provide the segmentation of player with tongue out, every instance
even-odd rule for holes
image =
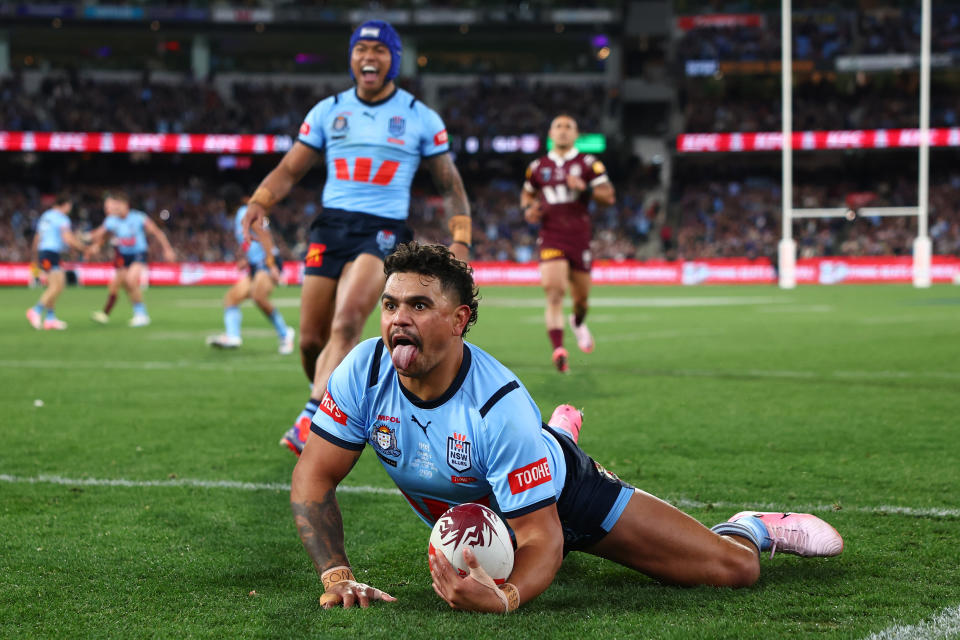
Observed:
[[[326,390],[329,375],[359,341],[367,318],[378,303],[385,281],[383,261],[399,244],[413,239],[407,223],[411,182],[422,159],[443,199],[452,241],[449,248],[460,260],[468,261],[471,238],[470,208],[460,176],[451,158],[446,129],[440,117],[411,94],[395,85],[402,61],[402,42],[388,22],[371,20],[358,26],[349,42],[349,69],[355,85],[316,104],[303,121],[297,140],[278,165],[264,179],[249,200],[243,227],[248,238],[250,226],[260,226],[270,207],[285,198],[292,188],[323,157],[328,171],[322,198],[323,211],[311,222],[301,295],[300,348],[303,370],[313,385],[309,400],[279,443],[299,455],[310,432],[310,424]],[[402,348],[399,357],[415,360],[410,348]]]

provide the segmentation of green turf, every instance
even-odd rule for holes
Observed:
[[[843,555],[833,559],[764,558],[762,580],[750,590],[676,589],[590,556],[572,554],[547,593],[508,617],[450,612],[431,590],[425,551],[429,532],[396,494],[342,493],[348,552],[359,577],[398,596],[396,604],[347,611],[318,609],[319,582],[298,539],[282,488],[198,487],[194,480],[286,485],[295,459],[276,442],[309,396],[297,356],[279,356],[270,327],[256,309],[245,307],[243,349],[222,353],[204,347],[204,336],[221,330],[220,288],[149,289],[146,294],[153,326],[128,329],[129,307],[122,299],[107,327],[90,323],[89,312],[103,303],[104,289],[68,289],[57,310],[70,327],[66,332],[34,332],[22,315],[39,291],[0,288],[0,637],[509,638],[861,638],[895,624],[917,624],[960,602],[960,547],[958,540],[960,469],[960,290],[955,287],[841,286],[781,291],[773,287],[595,288],[590,322],[599,346],[589,357],[573,349],[570,375],[553,372],[542,322],[542,294],[537,288],[484,288],[479,323],[467,336],[516,371],[546,415],[561,401],[584,407],[583,449],[627,480],[680,506],[709,526],[744,508],[811,509],[834,524],[847,540]],[[391,487],[374,456],[366,454],[346,482],[354,486]],[[297,288],[277,290],[285,317],[295,323]],[[83,483],[88,479],[140,481],[135,487]]]

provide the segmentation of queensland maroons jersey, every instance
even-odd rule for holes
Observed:
[[[113,243],[119,252],[125,254],[145,253],[148,249],[145,230],[146,213],[131,209],[125,217],[109,216],[105,219],[103,226],[114,235]]]
[[[322,206],[401,220],[408,218],[410,187],[421,158],[447,152],[449,148],[446,129],[440,117],[408,92],[399,88],[389,97],[375,104],[358,99],[354,88],[326,98],[313,107],[301,125],[298,140],[318,151],[324,151],[327,173],[322,199]]]
[[[514,518],[552,504],[560,497],[567,466],[557,440],[542,427],[540,412],[531,397],[513,373],[480,348],[465,342],[462,365],[450,388],[438,399],[425,403],[401,386],[389,353],[381,339],[372,338],[354,348],[332,374],[311,428],[314,433],[338,446],[357,451],[369,446],[417,514],[430,526],[451,506],[469,501],[487,505],[506,518]]]
[[[554,150],[531,163],[527,168],[524,189],[530,193],[540,193],[540,205],[542,213],[541,228],[541,235],[590,235],[591,229],[588,207],[589,197],[587,191],[576,191],[567,186],[567,179],[569,175],[580,177],[590,188],[609,181],[605,168],[595,156],[581,153],[574,148],[562,156]]]
[[[71,223],[69,217],[57,208],[51,208],[44,212],[39,219],[37,225],[37,234],[39,235],[38,250],[60,253],[67,247],[62,236],[62,230],[71,228]]]
[[[251,232],[251,239],[248,243],[244,240],[243,227],[242,222],[248,207],[243,205],[238,208],[235,216],[234,225],[234,231],[236,240],[239,246],[245,250],[245,256],[249,264],[260,268],[264,268],[266,254],[260,242],[252,239],[254,236]],[[278,255],[278,249],[274,247],[274,255]]]

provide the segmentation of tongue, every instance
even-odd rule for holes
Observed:
[[[404,344],[395,346],[392,352],[392,358],[395,368],[399,370],[406,370],[417,356],[417,346]]]

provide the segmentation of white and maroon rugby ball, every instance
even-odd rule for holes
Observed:
[[[474,503],[466,503],[449,508],[436,522],[431,533],[428,550],[431,556],[441,551],[462,576],[469,575],[469,568],[463,557],[463,549],[470,546],[481,566],[498,585],[504,583],[512,571],[514,560],[513,544],[507,526],[496,513],[487,507]]]

